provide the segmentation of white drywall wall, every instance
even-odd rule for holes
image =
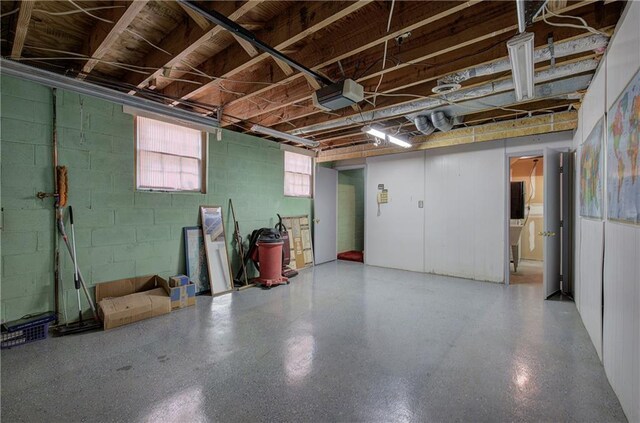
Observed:
[[[504,282],[504,256],[503,252],[505,212],[504,207],[506,188],[504,149],[499,147],[479,148],[475,146],[465,146],[460,148],[443,149],[428,151],[425,158],[425,253],[424,261],[426,272],[496,282]]]
[[[506,266],[504,245],[505,241],[506,157],[507,152],[520,152],[541,151],[546,146],[559,148],[571,146],[573,135],[569,132],[510,139],[442,149],[379,157],[368,158],[365,197],[365,260],[367,264],[416,271],[434,273],[503,283]],[[381,205],[381,216],[377,216],[376,191],[381,182],[389,189],[389,204]],[[424,209],[417,209],[418,200],[424,200]]]
[[[372,158],[367,160],[365,184],[365,262],[371,265],[422,272],[424,268],[423,259],[423,247],[424,209],[418,208],[418,201],[424,200],[424,153],[419,152]],[[380,205],[380,215],[378,215],[378,206],[376,197],[378,184],[383,184],[388,191],[389,203]]]
[[[604,225],[600,219],[581,218],[580,213],[579,193],[580,175],[580,158],[578,154],[576,166],[577,171],[576,186],[577,196],[574,227],[577,234],[575,248],[580,264],[575,273],[575,284],[580,290],[580,301],[577,306],[585,326],[600,358],[602,359],[602,284],[604,236]],[[584,98],[580,113],[580,145],[590,135],[596,124],[605,113],[605,109],[606,61],[604,57],[599,68],[591,83],[590,87]]]
[[[604,223],[576,217],[576,245],[582,245],[576,252],[576,285],[578,309],[597,349],[603,360],[607,376],[620,401],[629,421],[640,422],[640,226],[606,220],[606,206]],[[573,142],[576,146],[584,142],[596,123],[613,104],[632,78],[640,68],[640,1],[628,2],[624,14],[606,54],[606,59],[588,91],[581,109],[579,127]],[[603,264],[604,274],[599,285],[595,273]],[[604,236],[604,264],[601,258],[597,265],[591,262],[602,256],[602,240]],[[601,313],[601,333],[596,335],[599,313]],[[601,337],[601,349],[597,343]]]

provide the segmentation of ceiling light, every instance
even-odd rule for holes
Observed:
[[[404,148],[408,148],[412,146],[410,143],[395,136],[389,135],[388,136],[388,141],[392,143],[400,146]]]
[[[320,143],[317,141],[310,140],[300,137],[279,131],[266,127],[261,126],[256,124],[251,127],[251,131],[268,135],[278,138],[305,145],[311,147],[318,147]]]
[[[534,46],[534,33],[523,33],[514,37],[507,42],[507,46],[512,70],[512,74],[516,97],[517,101],[530,100],[535,96],[534,89],[534,62],[533,58]]]
[[[362,127],[362,131],[371,135],[377,138],[384,140],[386,139],[386,134],[380,130],[374,128],[369,126]]]
[[[396,136],[387,134],[381,130],[370,126],[366,126],[362,128],[362,131],[373,136],[378,139],[387,141],[405,148],[408,148],[412,146],[410,143]]]

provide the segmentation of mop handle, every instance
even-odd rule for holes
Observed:
[[[76,255],[76,247],[75,236],[73,216],[72,206],[69,206],[69,214],[71,230],[72,240],[73,257],[72,257],[74,265],[74,282],[76,290],[80,290],[80,284],[78,276],[78,269]]]

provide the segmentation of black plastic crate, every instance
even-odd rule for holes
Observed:
[[[21,319],[3,324],[0,336],[0,344],[1,350],[47,338],[49,325],[52,322],[56,320],[54,313],[44,313],[36,316],[26,316]]]

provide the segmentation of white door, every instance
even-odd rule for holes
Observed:
[[[561,165],[561,152],[547,147],[544,151],[544,187],[543,212],[544,226],[543,230],[540,234],[544,238],[543,249],[544,268],[543,277],[543,292],[545,300],[546,299],[561,290],[561,229],[560,224],[561,218],[562,196],[562,176],[560,171]]]
[[[337,194],[338,172],[333,169],[317,166],[315,177],[314,204],[314,258],[315,264],[319,264],[331,261],[336,260],[337,256]]]

